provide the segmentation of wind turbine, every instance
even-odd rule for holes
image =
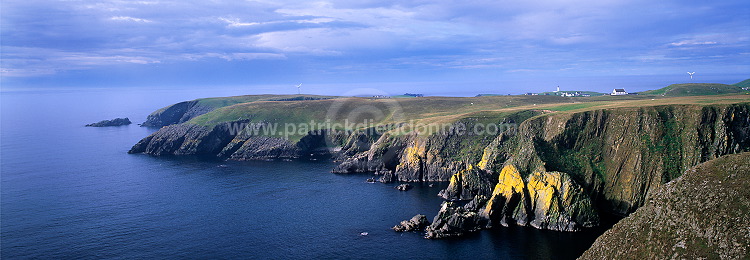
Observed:
[[[299,88],[298,89],[298,94],[301,94],[301,89],[302,83],[301,83],[295,87]]]
[[[691,81],[693,78],[693,74],[695,74],[695,72],[686,72],[690,75]]]

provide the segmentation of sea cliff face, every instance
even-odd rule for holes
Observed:
[[[495,123],[510,123],[514,126],[494,135],[477,135],[446,132],[393,134],[389,132],[379,133],[365,129],[356,131],[316,130],[296,141],[270,136],[231,133],[232,123],[264,124],[261,122],[227,122],[210,126],[202,126],[189,122],[165,127],[133,146],[129,153],[144,153],[154,155],[195,155],[212,156],[232,160],[246,160],[302,157],[311,154],[331,154],[340,164],[331,171],[337,173],[375,173],[381,181],[419,182],[450,181],[449,187],[439,194],[448,201],[428,229],[428,237],[441,238],[498,225],[519,225],[551,230],[572,231],[597,225],[600,212],[626,215],[643,205],[651,192],[678,177],[688,168],[723,155],[750,151],[750,103],[722,105],[671,105],[630,107],[574,112],[559,112],[528,110],[509,115]],[[457,120],[469,130],[480,119],[467,117]],[[395,124],[390,129],[400,128],[405,124]]]
[[[750,180],[750,153],[742,153],[722,157],[706,162],[688,170],[680,177],[652,191],[645,205],[607,231],[582,255],[581,259],[747,259],[750,255],[750,214],[750,190],[746,187]]]

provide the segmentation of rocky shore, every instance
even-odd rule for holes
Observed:
[[[342,174],[368,173],[381,182],[422,182],[449,181],[449,186],[438,194],[446,200],[431,225],[425,228],[428,238],[438,238],[456,236],[490,227],[516,225],[559,231],[575,231],[598,225],[600,212],[626,216],[645,204],[649,194],[697,164],[728,154],[750,151],[750,103],[722,105],[669,105],[595,110],[571,113],[553,113],[537,110],[529,110],[507,115],[501,122],[520,122],[514,127],[495,135],[462,135],[446,133],[392,135],[375,133],[366,129],[354,131],[324,130],[310,131],[297,142],[278,137],[244,134],[230,135],[231,123],[262,124],[266,122],[240,121],[227,122],[205,126],[188,122],[166,126],[134,145],[129,153],[144,153],[156,156],[175,155],[199,155],[231,160],[249,160],[305,157],[314,154],[328,154],[340,163],[331,172]],[[467,117],[456,121],[470,128],[479,120]],[[161,120],[162,123],[183,121],[182,115],[179,120]],[[189,110],[194,108],[186,103],[183,108]]]

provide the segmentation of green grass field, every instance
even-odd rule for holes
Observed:
[[[504,96],[396,98],[385,99],[304,95],[255,95],[200,99],[198,104],[218,108],[210,112],[192,119],[188,123],[211,126],[219,123],[241,120],[279,124],[320,123],[339,124],[359,124],[380,125],[406,123],[415,123],[424,125],[451,124],[460,120],[485,123],[502,121],[510,114],[526,110],[541,111],[541,113],[573,113],[590,110],[680,104],[693,104],[700,105],[750,102],[750,94],[746,91],[736,92],[737,86],[718,84],[675,84],[658,90],[648,91],[641,95],[574,97],[565,97],[549,95],[528,96],[524,95]],[[720,92],[730,92],[730,94],[714,95]]]

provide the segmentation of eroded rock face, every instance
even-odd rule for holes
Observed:
[[[599,215],[593,206],[588,194],[584,192],[583,188],[572,180],[568,174],[560,172],[537,172],[528,177],[527,188],[530,202],[529,204],[532,214],[527,214],[531,216],[529,224],[535,228],[562,231],[577,231],[584,227],[593,227],[599,225]]]
[[[400,223],[392,228],[394,231],[401,232],[422,231],[426,227],[430,225],[430,223],[425,215],[416,215],[409,220],[405,220]]]
[[[482,215],[491,220],[491,223],[498,223],[506,227],[512,224],[517,224],[523,226],[527,225],[527,197],[526,186],[517,168],[512,165],[508,165],[502,169],[497,183]]]
[[[492,223],[498,223],[504,226],[515,224],[523,226],[530,225],[536,228],[563,231],[576,231],[582,228],[596,226],[599,222],[599,216],[588,195],[581,186],[575,183],[568,174],[560,172],[536,172],[528,176],[527,180],[522,179],[517,169],[512,165],[507,165],[501,172],[499,180],[485,209],[483,215],[490,219]]]
[[[492,185],[491,174],[472,165],[470,165],[464,170],[460,171],[452,176],[448,187],[440,192],[438,195],[446,200],[472,200],[475,196],[480,195],[489,197],[492,193]]]

